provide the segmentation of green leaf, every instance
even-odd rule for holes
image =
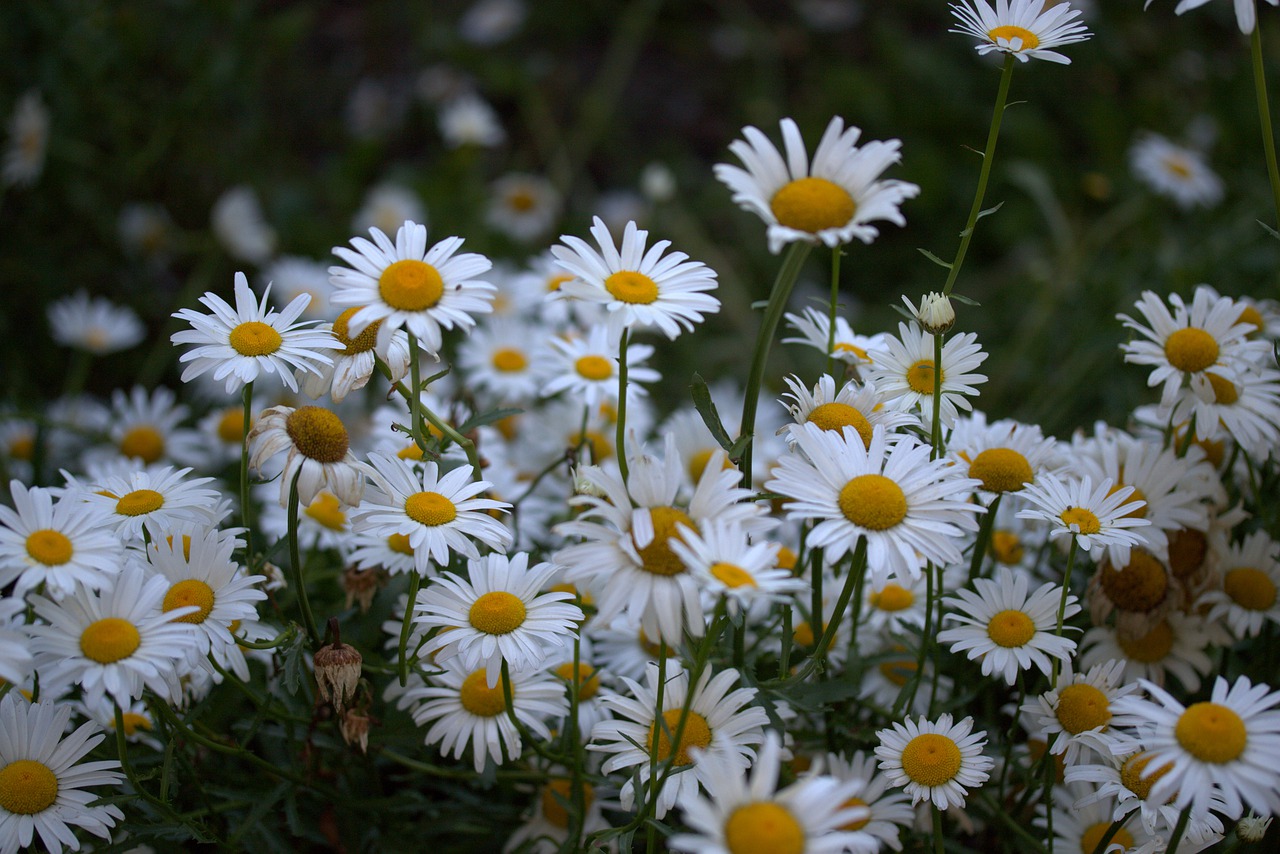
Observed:
[[[299,632],[290,645],[284,652],[282,666],[283,675],[285,686],[289,693],[294,695],[298,693],[303,681],[310,678],[305,656],[305,633]]]
[[[1258,224],[1269,234],[1275,239],[1280,240],[1280,232],[1258,219]]]
[[[690,389],[695,408],[718,443],[727,450],[732,449],[733,443],[724,427],[708,388],[707,384],[700,374],[694,373]]]
[[[966,296],[954,292],[948,296],[950,299],[968,306],[980,307],[981,304],[977,301]]]
[[[950,263],[943,260],[931,252],[923,248],[917,248],[917,251],[936,264],[948,270],[952,269],[953,265]]]
[[[478,414],[469,419],[456,429],[459,434],[463,435],[478,427],[493,423],[507,417],[523,413],[525,409],[519,408],[500,408]]]
[[[1005,202],[1001,202],[990,208],[985,209],[979,212],[975,219],[975,227],[977,221],[983,218],[998,212]],[[961,232],[959,236],[963,238],[969,235],[972,229],[966,229]]]

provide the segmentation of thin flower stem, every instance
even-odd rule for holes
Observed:
[[[477,451],[473,442],[459,433],[450,425],[421,403],[420,393],[415,395],[401,382],[391,382],[393,389],[401,395],[409,407],[411,416],[413,412],[415,399],[423,418],[451,441],[463,449],[473,470],[473,479],[480,479],[480,465]],[[382,359],[375,359],[376,366],[387,380],[391,381],[390,367]],[[417,382],[413,380],[411,372],[411,380],[416,390]],[[435,376],[442,376],[448,372],[447,370]],[[421,449],[425,450],[424,446],[418,445]]]
[[[833,640],[858,581],[866,572],[867,540],[865,536],[860,536],[843,586],[831,618],[826,625],[822,635],[813,653],[789,683],[800,683],[817,669],[825,660],[827,652]],[[821,623],[821,613],[810,619],[815,620]]]
[[[625,446],[625,427],[628,372],[627,353],[629,342],[629,330],[624,328],[621,333],[619,344],[619,353],[618,362],[619,366],[618,379],[619,386],[617,410],[615,444],[615,453],[623,482],[625,486],[629,478],[629,474]]]
[[[1277,165],[1277,157],[1267,90],[1260,30],[1260,16],[1256,16],[1255,24],[1251,38],[1251,51],[1254,82],[1269,179],[1276,211],[1277,227],[1280,228],[1280,169]]]
[[[838,246],[832,248],[831,275],[831,289],[829,311],[829,325],[826,348],[827,354],[826,373],[834,377],[835,360],[834,353],[840,280],[840,261],[842,254],[842,249]]]
[[[942,435],[941,416],[943,366],[943,351],[944,335],[936,332],[933,336],[934,344],[933,375],[931,438],[932,451],[931,460],[938,460],[945,452],[945,448]]]
[[[1048,739],[1045,747],[1043,772],[1044,776],[1043,798],[1044,802],[1046,822],[1046,851],[1052,851],[1054,838],[1053,803],[1052,794],[1054,784],[1056,780],[1058,767],[1051,750],[1059,733],[1052,733]],[[1056,688],[1056,678],[1054,682]]]
[[[797,242],[790,246],[777,275],[762,320],[753,354],[744,397],[743,411],[740,428],[740,435],[749,437],[742,452],[742,484],[749,489],[752,484],[752,466],[753,438],[758,401],[764,373],[773,338],[803,264],[812,248],[811,243]]]
[[[918,691],[933,634],[932,624],[935,607],[934,573],[932,563],[928,563],[925,568],[926,586],[926,602],[925,621],[922,633],[916,668],[908,685],[904,687],[894,705],[893,711],[895,718],[905,709],[911,708]]]
[[[824,549],[820,548],[814,548],[811,553],[810,573],[811,587],[810,613],[809,626],[816,639],[821,631],[825,631],[826,625],[823,620],[823,594],[825,559]]]
[[[409,344],[410,366],[410,388],[412,393],[407,402],[410,414],[410,425],[413,439],[423,453],[427,450],[426,441],[422,424],[421,384],[419,347],[417,339],[412,333],[406,332]]]
[[[299,506],[298,483],[302,470],[300,466],[291,480],[288,505],[288,539],[293,580],[306,631],[313,649],[319,648],[321,643],[305,586],[304,573],[298,542],[298,526]]]
[[[252,411],[252,404],[254,383],[250,381],[245,384],[242,394],[243,408],[242,442],[240,464],[240,482],[241,522],[244,529],[245,545],[245,564],[252,568],[253,549],[252,538],[252,526],[250,516],[250,499],[248,465],[249,456],[248,441]]]
[[[1058,639],[1062,637],[1064,626],[1065,611],[1069,594],[1069,586],[1074,564],[1077,547],[1074,536],[1072,537],[1069,548],[1066,568],[1064,573],[1062,594],[1059,605],[1055,634]],[[1060,660],[1055,657],[1051,664],[1051,686],[1056,689],[1060,670]]]
[[[1127,813],[1119,819],[1113,821],[1104,834],[1095,846],[1091,854],[1105,854],[1108,846],[1114,837],[1137,811],[1136,809]]]
[[[944,841],[941,809],[935,804],[931,804],[933,836],[933,845],[935,854],[943,854],[944,850]]]
[[[1166,850],[1166,854],[1176,854],[1188,822],[1191,809],[1191,805],[1189,803],[1181,812],[1176,825],[1170,838],[1168,846]]]
[[[407,646],[412,630],[412,619],[415,609],[416,599],[420,584],[420,576],[416,570],[412,569],[409,572],[409,584],[408,599],[402,621],[400,636],[398,646],[398,658],[397,669],[400,687],[406,687],[409,668],[408,663]]]
[[[983,516],[975,542],[969,570],[969,582],[980,575],[994,529],[994,522],[1003,494],[998,492],[996,497],[988,507],[986,512]]]
[[[569,759],[557,753],[547,750],[519,719],[515,712],[513,700],[513,691],[507,662],[504,658],[501,665],[500,679],[503,691],[505,709],[508,717],[520,736],[523,744],[527,744],[541,757],[555,763],[562,765],[568,764]],[[512,758],[519,758],[518,754]],[[505,744],[503,751],[505,756]]]
[[[1005,110],[1015,59],[1013,53],[1006,56],[998,91],[974,200],[961,238],[961,242],[951,266],[942,292],[945,296],[950,294],[962,266],[981,211],[996,149],[1003,114]]]
[[[573,678],[569,684],[570,708],[567,732],[570,739],[570,754],[572,758],[570,781],[570,800],[572,808],[566,843],[572,843],[572,850],[579,850],[585,823],[586,815],[585,791],[583,785],[583,772],[585,764],[581,734],[579,730],[579,709],[582,686],[581,679],[581,639],[579,633],[574,635],[573,646]]]
[[[643,822],[645,817],[653,810],[660,791],[657,770],[659,749],[661,736],[666,727],[663,711],[668,651],[664,639],[660,639],[658,651],[658,676],[655,694],[655,714],[649,751],[649,777],[645,802],[639,810],[636,821]],[[655,828],[650,823],[646,830],[646,850],[651,854],[655,849]],[[673,739],[670,741],[672,756],[678,751],[678,742]],[[687,690],[686,705],[692,694],[692,690]]]

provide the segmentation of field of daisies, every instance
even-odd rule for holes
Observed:
[[[0,8],[0,110],[8,111],[0,188],[0,377],[0,852],[300,851],[1139,854],[1280,850],[1280,487],[1280,181],[1268,88],[1280,84],[1279,0],[1104,2],[799,0],[774,4],[451,0],[414,15],[399,4],[63,1]]]

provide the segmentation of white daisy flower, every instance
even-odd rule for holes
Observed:
[[[172,315],[194,327],[172,334],[171,341],[176,345],[197,345],[179,356],[179,362],[189,363],[181,377],[185,383],[211,370],[214,382],[226,379],[226,393],[235,394],[246,384],[255,381],[261,373],[275,373],[292,392],[298,389],[293,373],[317,373],[317,364],[332,364],[332,357],[324,351],[340,349],[341,345],[324,331],[310,328],[312,321],[295,322],[312,299],[306,294],[298,296],[280,312],[268,308],[271,285],[267,286],[260,303],[256,300],[245,275],[238,272],[235,276],[235,308],[211,291],[198,298],[212,313],[204,314],[192,309],[182,309]]]
[[[530,814],[503,845],[503,853],[518,852],[522,854],[556,854],[563,850],[568,839],[575,796],[581,796],[583,814],[580,818],[580,832],[583,838],[611,826],[602,813],[604,808],[617,809],[617,805],[602,796],[593,785],[585,780],[579,779],[579,794],[574,792],[573,779],[568,776],[551,776],[538,792]]]
[[[119,786],[124,778],[117,760],[79,762],[105,739],[98,724],[86,722],[68,734],[72,706],[45,701],[33,705],[11,694],[0,699],[0,853],[11,854],[32,845],[37,835],[45,850],[59,854],[65,848],[80,851],[80,843],[71,828],[78,828],[109,841],[111,828],[125,817],[117,806],[109,804],[90,806],[103,794],[84,790],[91,786]]]
[[[884,405],[886,400],[874,383],[845,382],[837,392],[835,378],[824,373],[811,392],[795,375],[783,378],[790,391],[784,394],[782,401],[797,424],[788,426],[787,437],[793,442],[797,426],[808,422],[816,425],[824,430],[836,433],[847,427],[853,428],[866,446],[870,444],[875,425],[882,425],[888,433],[905,432],[900,428],[920,426],[920,420],[914,416]]]
[[[226,190],[215,202],[210,213],[211,225],[215,235],[230,255],[234,258],[258,265],[267,263],[276,250],[277,234],[265,219],[259,200],[253,189],[245,185],[239,185]]]
[[[875,749],[881,770],[885,772],[892,785],[903,787],[914,804],[929,800],[940,810],[963,806],[970,790],[986,782],[995,762],[982,754],[986,731],[973,732],[973,719],[969,716],[954,724],[950,714],[942,714],[935,723],[921,717],[915,721],[908,719],[876,733],[880,743]]]
[[[1129,562],[1129,549],[1134,546],[1144,546],[1148,543],[1141,533],[1131,530],[1150,526],[1150,520],[1129,515],[1145,506],[1143,500],[1129,501],[1135,490],[1128,485],[1112,490],[1112,480],[1103,480],[1095,489],[1089,476],[1064,481],[1052,474],[1045,474],[1039,482],[1025,487],[1019,494],[1031,507],[1017,512],[1017,518],[1048,521],[1050,539],[1069,536],[1096,561],[1106,552],[1113,562],[1123,566]]]
[[[623,678],[638,681],[643,679],[648,663],[657,661],[660,651],[659,644],[648,637],[639,623],[639,619],[625,613],[609,621],[593,619],[588,623],[586,630],[591,641],[594,655],[604,680],[615,687],[621,684],[619,680]]]
[[[1241,33],[1248,35],[1252,33],[1256,23],[1256,17],[1255,0],[1232,0],[1237,21]],[[1174,10],[1176,15],[1180,15],[1189,10],[1205,5],[1210,0],[1181,0]],[[1266,0],[1273,6],[1280,5],[1280,0]],[[1145,0],[1144,9],[1151,4],[1152,0]]]
[[[387,234],[397,230],[404,222],[427,223],[427,210],[418,194],[404,185],[388,182],[375,185],[366,193],[362,205],[353,216],[351,227],[354,232],[364,233],[376,228]]]
[[[659,774],[669,762],[672,769],[657,794],[653,813],[659,820],[677,803],[688,803],[701,786],[708,786],[720,776],[713,777],[706,762],[693,763],[693,752],[700,751],[744,773],[755,755],[754,746],[763,742],[768,716],[763,708],[748,705],[757,696],[754,688],[731,688],[739,679],[738,671],[730,668],[713,675],[710,668],[705,669],[690,693],[688,674],[676,660],[667,661],[660,724],[656,715],[659,669],[656,663],[647,664],[644,684],[623,678],[630,695],[608,693],[600,701],[619,717],[598,723],[592,734],[591,750],[611,754],[601,767],[605,775],[625,769],[629,777],[619,796],[624,811],[632,809],[637,787],[648,790],[651,770],[650,753],[656,743]],[[676,735],[687,699],[689,708],[678,741]]]
[[[488,481],[472,481],[473,468],[465,464],[442,475],[435,461],[418,466],[399,458],[375,453],[370,456],[370,465],[366,467],[374,486],[352,514],[353,531],[385,537],[395,534],[407,535],[415,556],[415,571],[426,575],[432,560],[440,567],[448,565],[452,552],[473,560],[481,557],[473,539],[495,550],[504,551],[512,542],[510,531],[488,511],[507,511],[511,505],[505,502],[480,497],[492,486]]]
[[[1080,782],[1067,786],[1053,788],[1053,802],[1054,854],[1092,853],[1113,824],[1111,804],[1105,799],[1091,800],[1085,805],[1078,800],[1090,794],[1089,788]],[[1106,854],[1154,854],[1152,835],[1139,825],[1132,822],[1116,830],[1106,850]],[[1038,803],[1034,825],[1043,829],[1047,826],[1042,803]]]
[[[995,10],[984,0],[966,0],[950,7],[960,26],[949,31],[980,39],[976,49],[981,56],[993,51],[1010,54],[1022,62],[1035,58],[1065,64],[1071,63],[1069,59],[1051,48],[1084,41],[1092,36],[1078,19],[1080,12],[1067,1],[1046,7],[1046,0],[997,0]]]
[[[1213,207],[1221,201],[1224,193],[1223,181],[1210,169],[1202,152],[1175,143],[1160,134],[1147,133],[1140,136],[1129,149],[1130,167],[1141,182],[1157,194],[1171,198],[1184,210],[1200,207]]]
[[[822,769],[837,780],[858,782],[861,788],[845,802],[845,807],[866,807],[868,816],[845,823],[838,829],[853,834],[847,849],[859,854],[875,854],[887,847],[895,851],[901,850],[899,835],[900,827],[911,827],[916,816],[905,794],[895,789],[891,790],[887,776],[877,770],[875,757],[858,750],[847,759],[831,752],[822,758]]]
[[[552,183],[542,176],[519,173],[508,173],[492,183],[485,216],[487,224],[499,232],[515,240],[528,243],[538,239],[547,232],[559,217],[562,205],[562,196]]]
[[[960,589],[955,596],[943,598],[944,606],[951,610],[944,618],[962,623],[965,627],[947,629],[938,633],[937,641],[949,645],[953,654],[966,653],[969,660],[981,660],[983,675],[1000,674],[1010,686],[1015,682],[1020,671],[1034,666],[1047,676],[1051,673],[1051,658],[1069,662],[1076,646],[1074,641],[1056,635],[1058,609],[1063,597],[1062,586],[1049,583],[1044,584],[1028,595],[1028,576],[1005,567],[996,567],[992,578],[975,578],[972,583],[978,593]],[[1076,596],[1067,595],[1063,617],[1069,618],[1080,611]]]
[[[475,278],[491,269],[490,259],[475,253],[456,254],[464,239],[451,236],[427,248],[427,227],[407,220],[398,229],[394,244],[380,228],[369,229],[373,242],[357,236],[350,241],[355,250],[337,246],[332,251],[351,267],[330,267],[331,280],[336,288],[329,301],[336,306],[362,306],[348,321],[348,334],[357,336],[375,321],[383,321],[377,333],[377,351],[384,352],[393,332],[404,327],[429,354],[436,355],[442,347],[442,329],[470,329],[476,324],[473,315],[491,312],[495,285]]]
[[[1198,604],[1212,606],[1206,618],[1211,623],[1223,618],[1236,636],[1241,639],[1258,635],[1266,622],[1280,623],[1280,596],[1276,595],[1280,587],[1280,544],[1268,537],[1265,531],[1255,531],[1239,543],[1230,546],[1220,565],[1222,589],[1210,591],[1203,595]]]
[[[71,594],[77,582],[94,591],[104,588],[119,569],[122,552],[121,542],[110,530],[114,521],[101,507],[87,506],[75,497],[65,497],[54,504],[49,490],[38,487],[26,487],[18,480],[9,483],[14,507],[0,506],[0,589],[13,584],[11,595],[19,597],[43,584],[43,591],[55,599]]]
[[[304,406],[296,409],[286,406],[276,406],[261,411],[247,438],[250,450],[249,467],[265,475],[264,465],[282,451],[288,450],[280,475],[280,505],[287,506],[290,491],[296,477],[300,505],[309,505],[323,489],[327,489],[348,507],[359,504],[364,488],[363,474],[350,448],[349,434],[341,419],[330,410],[315,406]]]
[[[705,854],[744,854],[748,852],[775,852],[779,854],[834,854],[849,850],[854,835],[841,829],[842,824],[864,819],[868,812],[865,807],[845,805],[860,789],[860,781],[842,780],[823,775],[807,775],[778,791],[781,742],[777,733],[770,730],[747,780],[740,765],[713,753],[696,752],[695,765],[704,773],[709,798],[695,792],[681,803],[685,823],[693,833],[676,834],[668,839],[670,849]]]
[[[184,465],[194,465],[202,461],[204,456],[203,439],[196,431],[179,426],[189,417],[189,407],[178,403],[174,391],[161,386],[149,391],[135,385],[127,394],[121,389],[113,390],[109,426],[109,437],[114,453],[121,457],[148,465],[171,461]],[[110,454],[94,453],[99,449],[92,449],[85,455],[86,467],[92,462],[110,458]]]
[[[924,577],[890,576],[885,578],[872,578],[867,586],[859,627],[860,634],[872,635],[878,638],[901,635],[911,626],[921,629],[924,623],[927,587]]]
[[[885,169],[900,162],[900,140],[872,141],[858,147],[861,130],[852,126],[846,129],[842,117],[832,117],[810,162],[797,124],[788,117],[780,122],[786,153],[785,158],[762,131],[750,126],[743,129],[744,140],[735,140],[728,148],[747,168],[718,163],[714,168],[715,176],[732,190],[734,203],[760,217],[767,225],[768,248],[776,255],[786,243],[805,241],[834,247],[857,239],[869,245],[880,233],[870,222],[886,220],[900,226],[906,225],[898,205],[919,194],[919,186],[900,180],[878,180]]]
[[[272,289],[278,301],[290,306],[300,296],[310,296],[300,316],[308,320],[324,320],[331,316],[329,298],[332,289],[326,265],[309,258],[294,256],[280,256],[272,261],[261,273],[260,281]]]
[[[540,390],[543,397],[562,393],[588,407],[594,407],[603,402],[616,406],[618,400],[620,363],[619,356],[620,340],[604,326],[595,326],[585,336],[570,338],[557,337],[550,339],[551,352],[547,367],[547,379]],[[643,344],[629,343],[627,351],[628,382],[627,386],[628,404],[647,394],[644,385],[658,382],[662,378],[658,372],[643,364],[653,353],[653,347]]]
[[[646,251],[648,232],[638,228],[633,220],[626,224],[620,249],[616,245],[604,221],[597,215],[589,232],[600,247],[599,252],[577,236],[561,235],[562,244],[550,248],[560,266],[577,277],[561,285],[555,295],[604,305],[608,312],[607,326],[612,340],[617,340],[624,329],[656,327],[671,340],[683,330],[688,332],[708,314],[719,312],[720,301],[706,292],[716,289],[716,273],[701,262],[693,261],[684,252],[665,253],[671,242],[667,240],[658,241]]]
[[[511,673],[541,669],[552,655],[571,642],[579,621],[584,619],[581,609],[571,603],[574,594],[563,592],[539,593],[559,568],[546,561],[529,567],[529,554],[520,553],[510,557],[494,554],[468,561],[468,578],[447,574],[438,575],[418,594],[413,620],[418,626],[448,628],[437,633],[421,650],[422,655],[434,654],[434,661],[443,662],[457,656],[463,668],[470,671],[482,666],[487,673],[490,688],[497,684],[502,663],[506,662]]]
[[[1199,690],[1201,678],[1213,669],[1213,663],[1205,651],[1210,642],[1202,618],[1170,612],[1144,634],[1136,636],[1120,634],[1111,626],[1095,626],[1087,631],[1079,644],[1082,651],[1077,665],[1086,669],[1110,660],[1122,660],[1125,664],[1124,683],[1143,678],[1164,685],[1167,671],[1175,676],[1188,693]]]
[[[958,419],[947,444],[947,451],[958,464],[967,468],[968,477],[980,480],[984,499],[1008,492],[1019,492],[1057,462],[1056,443],[1052,438],[1045,438],[1038,426],[1019,423],[1010,419],[1003,419],[989,424],[982,412],[973,412],[970,416]]]
[[[887,336],[883,339],[884,348],[871,352],[873,364],[867,376],[884,396],[887,405],[904,412],[917,411],[926,428],[932,423],[934,406],[935,364],[934,337],[914,323],[899,323],[899,337]],[[987,376],[971,372],[986,360],[987,355],[976,342],[976,334],[971,332],[949,336],[943,345],[940,383],[941,399],[939,412],[942,425],[949,427],[955,423],[959,409],[970,410],[972,406],[967,397],[978,395],[977,385],[987,381]]]
[[[790,571],[777,566],[777,555],[781,544],[770,542],[751,543],[741,523],[713,519],[702,526],[701,532],[684,527],[679,536],[669,540],[670,548],[703,586],[707,600],[704,606],[713,607],[716,600],[723,596],[731,614],[765,603],[785,602],[793,595],[807,589],[807,583],[794,577]]]
[[[478,95],[472,92],[466,92],[451,99],[441,106],[438,117],[439,130],[448,148],[458,148],[470,145],[487,148],[500,146],[506,138],[506,134],[493,107]]]
[[[22,597],[0,596],[0,681],[16,685],[24,684],[33,672],[33,659],[29,647],[29,639],[25,631],[26,602]]]
[[[1195,438],[1201,442],[1215,439],[1225,432],[1241,446],[1242,450],[1256,461],[1264,460],[1280,442],[1280,371],[1269,368],[1246,367],[1236,373],[1234,380],[1229,380],[1210,370],[1206,374],[1212,393],[1212,399],[1204,399],[1187,388],[1179,391],[1169,417],[1175,425],[1184,425],[1195,418]]]
[[[1244,800],[1256,813],[1273,814],[1280,810],[1280,713],[1272,709],[1280,703],[1280,692],[1271,692],[1267,685],[1254,685],[1243,675],[1230,685],[1222,676],[1216,680],[1209,700],[1185,706],[1151,681],[1141,680],[1142,686],[1154,700],[1131,696],[1117,702],[1120,709],[1141,716],[1150,728],[1139,733],[1144,748],[1151,754],[1151,761],[1157,768],[1171,761],[1173,766],[1152,786],[1151,795],[1158,800],[1171,795],[1174,806],[1202,813],[1212,806],[1211,800],[1216,793],[1223,801],[1218,807],[1230,818],[1240,818]]]
[[[496,318],[474,330],[459,344],[457,362],[475,389],[502,403],[524,403],[536,397],[550,371],[549,332],[544,328],[516,318]]]
[[[1181,812],[1166,795],[1157,799],[1152,794],[1153,785],[1172,770],[1172,763],[1152,764],[1153,754],[1149,751],[1127,749],[1114,756],[1065,767],[1064,778],[1069,789],[1076,793],[1075,807],[1101,817],[1109,811],[1109,821],[1124,821],[1136,816],[1138,820],[1128,822],[1134,833],[1154,837],[1159,834],[1163,843],[1178,822]],[[1222,821],[1210,811],[1193,811],[1183,837],[1189,851],[1198,851],[1206,846],[1190,847],[1193,839],[1220,835],[1223,829]],[[1224,805],[1216,792],[1209,796],[1213,809],[1222,811]],[[1153,852],[1163,851],[1157,846]]]
[[[214,478],[189,478],[190,468],[176,469],[166,467],[129,472],[126,476],[109,476],[99,479],[92,490],[79,490],[63,498],[61,503],[71,499],[78,499],[107,514],[107,524],[123,542],[142,540],[144,525],[166,528],[186,522],[215,526],[221,519],[219,505],[221,497],[217,490],[202,488]]]
[[[0,170],[0,179],[6,186],[28,186],[34,183],[43,170],[48,143],[50,120],[50,114],[39,90],[33,89],[23,94],[16,103],[8,124],[9,139]]]
[[[782,343],[797,343],[811,347],[850,366],[864,368],[872,364],[871,351],[883,348],[884,333],[877,333],[871,336],[856,335],[845,318],[837,316],[833,342],[830,330],[830,316],[825,312],[813,307],[806,307],[801,314],[785,313],[784,318],[790,327],[797,331],[801,337],[782,338]]]
[[[1065,665],[1057,686],[1024,704],[1020,709],[1033,719],[1032,736],[1052,745],[1050,751],[1053,755],[1063,754],[1066,765],[1074,765],[1090,755],[1107,758],[1113,755],[1121,742],[1116,735],[1115,728],[1138,726],[1142,719],[1116,708],[1117,700],[1137,690],[1136,682],[1123,683],[1125,662],[1110,660],[1094,665],[1086,672],[1074,672],[1069,659]]]
[[[382,568],[392,575],[416,571],[417,562],[415,550],[410,544],[408,535],[396,533],[386,535],[363,532],[352,532],[351,543],[350,562],[358,568],[368,570]]]
[[[112,588],[97,595],[80,586],[58,604],[38,595],[31,600],[36,613],[49,623],[28,626],[41,684],[57,696],[76,684],[83,690],[85,703],[97,704],[107,695],[123,707],[141,696],[145,686],[167,701],[176,701],[180,695],[179,677],[190,668],[190,659],[198,650],[194,626],[176,620],[199,610],[196,606],[184,606],[165,613],[160,610],[169,585],[163,577],[149,576],[145,568],[131,561],[121,570]]]
[[[393,384],[399,382],[410,373],[411,354],[407,335],[401,330],[394,332],[386,342],[386,349],[380,352],[376,349],[381,321],[375,321],[356,337],[349,335],[349,321],[361,308],[354,306],[343,310],[331,324],[323,324],[316,329],[317,333],[328,333],[337,343],[341,349],[330,354],[332,362],[328,364],[318,364],[307,370],[298,369],[297,376],[304,392],[314,400],[328,393],[335,404],[341,403],[351,392],[365,387],[375,371],[377,357],[386,363],[390,373],[389,382]]]
[[[876,425],[871,443],[866,446],[852,427],[837,435],[808,422],[794,431],[797,453],[782,458],[765,488],[789,498],[785,508],[789,519],[818,520],[809,537],[809,546],[826,548],[829,561],[853,551],[859,537],[867,540],[867,564],[879,578],[891,573],[910,578],[918,577],[927,561],[942,565],[960,562],[959,544],[965,532],[978,528],[973,515],[985,509],[966,500],[978,482],[957,476],[949,460],[929,460],[932,448],[906,435],[890,446],[884,427]]]
[[[54,341],[62,346],[80,349],[97,356],[105,355],[132,348],[143,340],[146,330],[136,313],[128,307],[115,304],[103,297],[90,298],[84,290],[48,305],[47,314]]]
[[[350,552],[353,538],[349,520],[349,509],[330,491],[322,489],[308,505],[299,504],[297,522],[297,533],[300,547],[304,549],[336,550],[345,556]],[[279,505],[274,496],[275,484],[263,484],[254,488],[262,504],[257,522],[259,527],[271,541],[282,540],[288,536],[289,519],[287,509]]]

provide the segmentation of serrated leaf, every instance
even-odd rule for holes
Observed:
[[[464,435],[474,429],[500,420],[504,418],[523,413],[523,408],[501,408],[478,414],[469,419],[456,429],[458,433]]]
[[[917,247],[917,251],[936,264],[948,270],[952,269],[953,264],[945,261],[940,258],[933,253],[926,249]]]
[[[697,411],[717,442],[727,450],[731,449],[732,441],[724,427],[716,406],[712,399],[706,381],[696,372],[692,378],[690,389],[693,402]]]

